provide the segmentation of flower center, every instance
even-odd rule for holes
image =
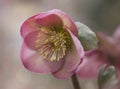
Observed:
[[[39,54],[40,53],[45,59],[52,61],[58,61],[64,57],[65,55],[67,50],[70,49],[71,45],[71,41],[72,43],[69,33],[62,27],[61,27],[55,26],[57,27],[48,28],[50,29],[43,27],[42,26],[40,30],[44,32],[47,38],[43,41],[45,42],[40,42],[41,37],[40,39],[39,34],[38,35],[38,39],[35,41],[37,50]]]

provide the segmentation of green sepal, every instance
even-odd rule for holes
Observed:
[[[98,44],[98,41],[95,33],[87,26],[79,22],[76,22],[76,24],[78,31],[78,39],[79,39],[81,43],[84,48],[85,52],[86,51],[96,48]]]

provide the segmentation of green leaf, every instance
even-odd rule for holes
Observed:
[[[84,48],[85,51],[96,48],[98,44],[98,41],[96,35],[90,28],[83,24],[79,22],[76,22],[76,25],[78,29],[78,39],[79,39],[81,43]]]
[[[115,67],[113,66],[109,66],[106,70],[106,65],[104,65],[100,68],[98,76],[98,81],[99,89],[103,89],[101,88],[105,87],[105,85],[109,83],[111,81],[116,79],[112,77],[116,76],[115,75]]]

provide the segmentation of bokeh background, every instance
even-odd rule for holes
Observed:
[[[20,27],[23,22],[29,17],[35,14],[57,8],[62,10],[68,14],[72,17],[74,21],[78,21],[83,23],[87,25],[94,31],[101,31],[107,34],[111,35],[120,23],[120,0],[0,0],[0,89],[73,89],[73,86],[70,78],[63,80],[57,79],[55,78],[51,75],[45,75],[32,73],[24,68],[21,62],[20,57],[20,50],[22,42],[22,39],[20,35]],[[82,88],[83,89],[97,89],[97,80],[90,79],[88,80],[79,79],[80,84]]]

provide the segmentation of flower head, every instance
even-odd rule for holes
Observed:
[[[94,78],[98,76],[99,69],[103,64],[107,64],[107,67],[111,65],[113,65],[115,67],[117,76],[120,77],[120,26],[115,32],[113,35],[113,37],[106,36],[106,35],[102,33],[98,33],[97,36],[98,36],[99,44],[98,48],[86,52],[84,60],[78,68],[76,72],[78,76],[85,78]]]
[[[55,9],[50,11],[41,13],[31,17],[24,22],[21,28],[21,34],[24,40],[23,43],[21,51],[21,58],[24,65],[28,70],[38,73],[51,73],[55,76],[59,78],[65,78],[71,76],[74,72],[80,63],[84,55],[83,46],[82,48],[81,44],[77,38],[78,34],[78,32],[75,24],[70,17],[63,12],[59,10]]]

